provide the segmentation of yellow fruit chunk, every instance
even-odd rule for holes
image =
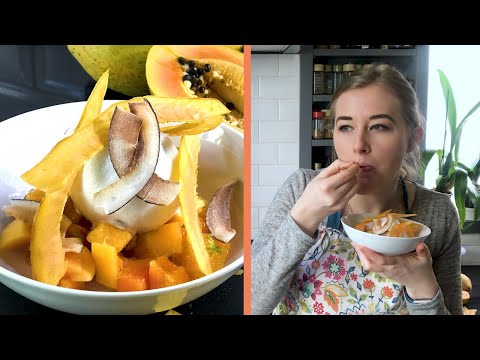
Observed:
[[[214,238],[209,234],[203,234],[204,244],[207,250],[211,266],[213,271],[216,271],[224,267],[231,247],[231,243],[224,243]],[[185,247],[179,261],[185,268],[191,279],[196,279],[202,277],[203,275],[198,266],[191,246],[187,243],[185,243]]]
[[[134,256],[140,258],[148,258],[153,259],[162,256],[169,256],[173,254],[180,254],[182,251],[182,233],[181,228],[182,224],[178,222],[171,222],[163,225],[157,229],[138,235],[137,241],[134,250]]]
[[[148,290],[149,286],[149,260],[145,259],[131,259],[123,258],[123,265],[118,274],[117,291],[135,291]]]
[[[129,242],[132,238],[132,234],[125,230],[120,229],[108,223],[101,222],[93,228],[87,235],[87,241],[91,243],[105,243],[110,245],[114,247],[118,254]]]
[[[67,267],[65,275],[71,279],[75,281],[83,281],[87,282],[92,280],[95,274],[95,263],[92,255],[88,248],[84,247],[83,248],[81,253],[67,252],[65,254],[65,260],[67,264]]]
[[[118,257],[116,249],[112,246],[106,243],[93,242],[91,248],[91,253],[94,260],[96,272],[95,278],[98,283],[112,289],[117,289],[118,276],[119,270],[122,266],[122,262]]]
[[[179,125],[171,126],[166,126],[161,128],[162,132],[166,133],[173,136],[193,135],[200,134],[207,131],[211,130],[217,127],[223,121],[223,116],[217,116],[206,119],[205,121],[198,123],[184,123]]]
[[[472,290],[472,282],[470,278],[466,275],[462,273],[461,272],[461,276],[462,290],[469,292]]]
[[[166,256],[162,256],[150,261],[149,274],[149,282],[150,289],[165,287],[171,286],[179,284],[184,283],[190,280],[186,270],[183,266],[179,266],[170,261]]]
[[[98,80],[103,71],[110,69],[110,81],[109,88],[126,95],[133,96],[139,96],[149,94],[145,71],[145,66],[148,53],[152,45],[68,45],[67,47],[70,52],[78,62],[93,79]]]
[[[44,192],[38,189],[33,189],[27,193],[24,198],[26,200],[30,200],[38,202],[41,202],[45,194]]]
[[[174,121],[183,121],[189,123],[200,123],[209,118],[229,113],[231,111],[217,99],[211,98],[175,98],[150,95],[142,97],[150,102],[156,114],[159,123],[161,124]]]
[[[187,135],[182,137],[179,150],[180,164],[180,186],[179,198],[181,211],[183,216],[186,233],[187,241],[192,250],[200,272],[206,275],[210,274],[212,270],[209,257],[206,249],[198,219],[198,214],[196,206],[197,188],[198,156],[201,144],[199,135]]]
[[[60,279],[58,286],[66,288],[78,289],[79,290],[84,290],[86,286],[85,287],[85,282],[81,281],[75,281],[68,277],[69,276],[64,276],[64,277]]]
[[[8,223],[5,227],[0,233],[0,251],[14,250],[22,247],[29,244],[31,236],[31,225],[23,221],[15,218],[12,222]]]
[[[62,244],[62,238],[60,230],[60,225],[63,215],[63,211],[67,198],[67,190],[47,193],[41,202],[34,219],[32,227],[32,236],[30,244],[30,255],[32,270],[32,275],[34,279],[47,284],[57,285],[60,279],[64,276],[66,269],[66,264],[64,260],[64,252]],[[73,179],[68,180],[71,183]]]

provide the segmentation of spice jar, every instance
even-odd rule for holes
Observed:
[[[322,113],[323,111],[325,115],[324,118],[324,138],[327,139],[332,139],[333,137],[333,122],[331,118],[331,113],[330,109],[322,109]]]
[[[323,139],[324,137],[324,119],[325,113],[320,111],[315,111],[312,113],[313,123],[313,127],[312,138],[315,139]]]
[[[316,95],[321,95],[325,94],[325,80],[324,65],[322,64],[315,64],[314,67],[313,89],[313,94]]]
[[[335,65],[333,65],[333,91],[334,91],[338,88],[342,81],[343,77],[343,65],[339,64]]]
[[[343,65],[343,76],[342,78],[343,80],[350,76],[355,70],[355,65],[351,63],[348,63]]]
[[[324,71],[325,84],[324,87],[324,93],[328,95],[332,95],[334,87],[333,86],[333,78],[332,65],[328,64],[325,64]]]

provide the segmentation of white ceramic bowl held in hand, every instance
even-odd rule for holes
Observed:
[[[375,214],[366,213],[368,214],[356,214],[344,216],[341,219],[345,232],[351,240],[358,244],[369,248],[374,251],[384,255],[396,255],[405,254],[415,250],[417,244],[426,239],[431,234],[431,229],[425,225],[411,220],[407,220],[417,224],[421,224],[422,228],[419,233],[419,236],[410,238],[406,237],[393,237],[373,234],[358,230],[353,227],[364,219],[374,216]]]
[[[236,177],[241,182],[231,194],[231,216],[232,228],[236,230],[236,235],[230,242],[232,246],[225,267],[211,274],[198,279],[174,286],[150,290],[129,292],[117,292],[90,290],[79,290],[49,285],[31,279],[31,270],[26,261],[25,253],[7,259],[0,256],[0,282],[19,294],[35,302],[54,309],[75,314],[112,315],[140,315],[164,311],[190,302],[202,296],[220,285],[232,276],[244,264],[243,243],[243,162],[244,140],[243,133],[222,122],[219,127],[202,135],[201,149],[199,154],[198,191],[200,196],[210,199],[216,189]],[[0,152],[2,156],[0,162],[0,209],[10,203],[10,198],[22,198],[31,187],[20,179],[20,175],[37,163],[47,154],[58,141],[73,132],[85,106],[85,102],[77,102],[48,107],[22,114],[0,123]],[[6,217],[4,212],[0,210],[0,231],[11,219]],[[103,108],[105,109],[115,101],[104,101]]]

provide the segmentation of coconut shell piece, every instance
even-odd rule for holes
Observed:
[[[208,206],[206,214],[206,223],[213,236],[220,241],[227,243],[235,236],[237,230],[231,229],[230,206],[230,196],[234,186],[239,182],[237,180],[224,185],[215,192]]]

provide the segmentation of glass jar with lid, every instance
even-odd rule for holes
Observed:
[[[325,94],[325,81],[324,64],[315,64],[314,67],[313,88],[313,94],[316,95],[321,95]]]
[[[324,70],[325,76],[324,74],[325,80],[324,93],[328,95],[332,95],[333,93],[333,78],[332,65],[328,64],[325,64]]]
[[[312,138],[317,140],[318,139],[322,139],[324,138],[324,134],[325,128],[324,119],[325,113],[321,111],[315,111],[312,113],[313,125]]]
[[[333,137],[333,122],[331,118],[331,110],[329,109],[323,109],[320,111],[324,112],[324,138],[327,139],[332,139]]]
[[[351,63],[348,63],[343,65],[343,75],[342,80],[343,80],[350,76],[355,70],[355,64]]]
[[[333,65],[333,91],[334,91],[338,88],[342,81],[343,77],[343,65],[341,64],[335,64],[337,65]]]

